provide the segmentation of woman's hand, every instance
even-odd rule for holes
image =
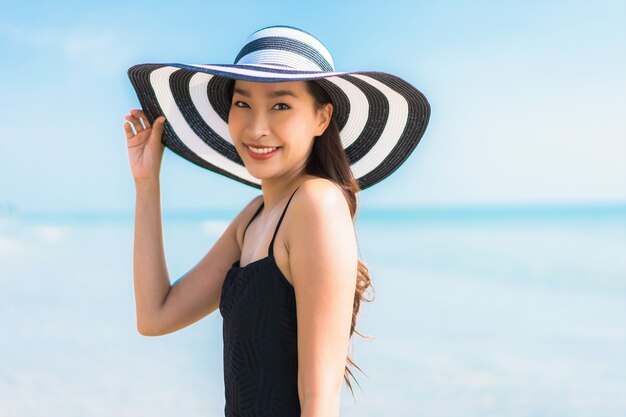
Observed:
[[[149,179],[154,179],[158,180],[163,153],[165,146],[161,142],[165,118],[163,115],[155,120],[154,126],[150,126],[150,124],[142,110],[132,109],[129,114],[125,116],[126,121],[123,125],[127,141],[128,154],[132,175],[135,181]],[[136,134],[132,131],[131,122],[135,130]],[[143,126],[140,119],[143,119]]]

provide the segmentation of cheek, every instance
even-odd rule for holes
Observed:
[[[302,116],[297,117],[292,117],[282,120],[279,124],[282,133],[288,137],[294,138],[298,138],[298,143],[304,144],[307,140],[313,136],[312,123],[314,123],[310,118]]]
[[[228,123],[228,129],[232,139],[234,140],[238,138],[238,134],[240,130],[240,122],[239,118],[234,114],[236,113],[230,113],[229,115],[227,125]]]

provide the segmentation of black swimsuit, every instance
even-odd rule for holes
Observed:
[[[299,417],[301,412],[297,387],[298,364],[296,302],[294,288],[278,268],[273,255],[273,246],[276,235],[295,190],[286,205],[278,222],[266,256],[241,267],[239,260],[232,264],[223,282],[219,308],[223,320],[225,417],[259,417],[264,416]],[[246,226],[245,232],[252,221],[264,207],[262,202]]]

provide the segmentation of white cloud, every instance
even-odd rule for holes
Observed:
[[[51,225],[39,225],[30,227],[33,234],[42,241],[52,243],[56,243],[65,240],[69,233],[69,229],[68,228]]]
[[[10,237],[4,236],[0,236],[0,255],[17,255],[22,253],[25,247],[16,239]]]

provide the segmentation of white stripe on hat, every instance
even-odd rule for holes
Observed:
[[[372,171],[382,163],[387,156],[389,156],[393,148],[397,143],[397,139],[400,138],[405,128],[408,118],[408,103],[404,97],[381,82],[370,77],[360,74],[351,74],[356,77],[370,84],[385,95],[389,103],[389,117],[381,135],[372,148],[360,159],[351,166],[354,177],[358,179]]]
[[[206,124],[220,136],[230,143],[233,144],[227,123],[219,116],[210,102],[207,93],[207,87],[209,81],[214,75],[198,72],[191,77],[189,84],[190,95],[193,103]]]
[[[346,74],[346,72],[336,72],[302,73],[298,71],[291,71],[288,73],[277,73],[261,71],[256,71],[252,69],[246,69],[229,66],[202,64],[182,64],[182,65],[199,68],[203,68],[216,71],[226,72],[232,74],[262,78],[279,78],[287,80],[296,78],[300,79],[304,78],[308,78],[312,79],[317,78],[323,78],[319,75],[323,73],[323,77]],[[281,68],[288,71],[288,68]]]
[[[344,149],[353,144],[360,135],[365,127],[368,118],[369,108],[369,103],[364,93],[358,87],[347,80],[336,76],[327,78],[327,80],[332,82],[338,86],[346,95],[350,103],[350,110],[347,121],[340,132],[341,140]]]
[[[247,44],[257,39],[267,37],[271,37],[273,36],[290,38],[308,44],[322,55],[334,70],[335,66],[332,57],[327,49],[318,39],[311,35],[300,30],[286,27],[271,27],[269,28],[265,28],[253,33],[247,38],[246,43]]]
[[[288,51],[275,49],[262,49],[250,53],[240,58],[237,64],[250,64],[272,62],[279,62],[284,63],[292,68],[305,71],[323,71],[323,69],[315,62],[300,54]]]
[[[242,64],[236,64],[239,65],[246,65],[254,67],[260,67],[273,69],[284,70],[288,70],[290,69],[282,65],[270,64],[264,64],[258,63],[248,64],[244,63]]]
[[[169,86],[169,79],[171,74],[179,70],[179,68],[167,66],[159,69],[155,70],[150,73],[150,81],[160,107],[168,122],[172,127],[182,142],[184,137],[184,145],[201,158],[215,166],[230,172],[235,175],[241,178],[260,185],[260,180],[251,176],[244,166],[236,163],[225,157],[200,139],[187,123],[176,103]]]

